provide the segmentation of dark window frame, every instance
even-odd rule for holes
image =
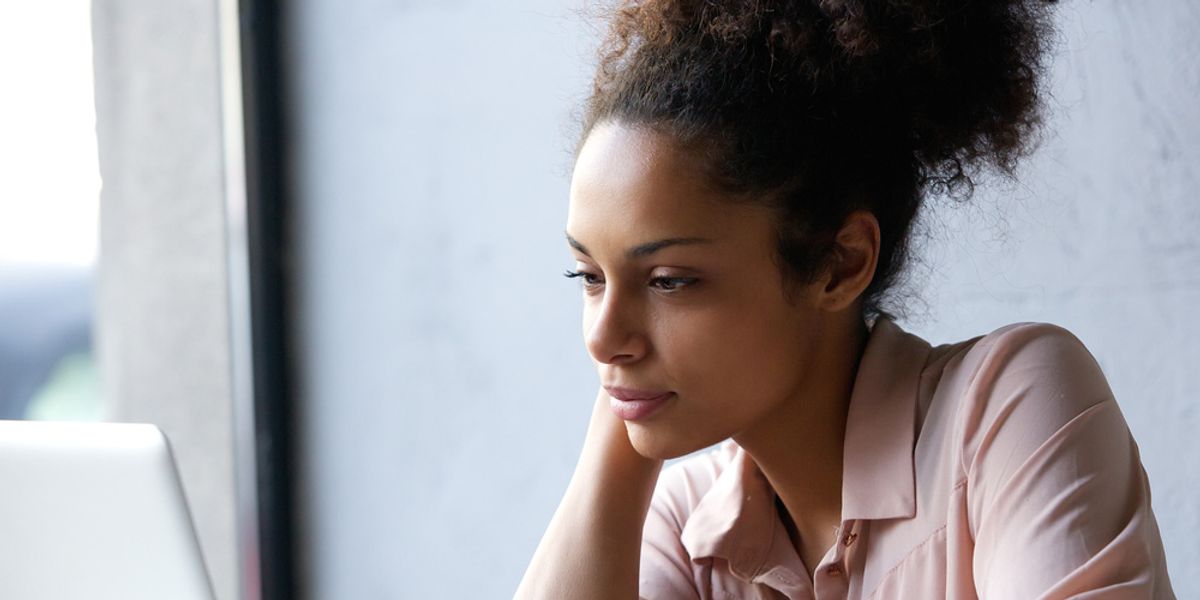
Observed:
[[[281,4],[275,0],[238,0],[238,6],[245,170],[245,227],[249,296],[249,323],[252,390],[252,410],[253,440],[242,440],[246,446],[238,460],[254,461],[254,488],[242,493],[253,498],[256,520],[247,522],[251,531],[241,531],[242,590],[247,600],[283,600],[297,597],[294,493],[295,444],[289,329],[288,222],[286,74],[283,68],[285,20]]]

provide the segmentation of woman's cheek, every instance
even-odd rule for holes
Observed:
[[[725,321],[710,320],[700,324],[695,324],[684,332],[680,329],[672,337],[672,345],[678,349],[686,348],[686,352],[676,351],[676,355],[687,356],[688,370],[711,382],[720,382],[743,377],[747,367],[760,358],[758,350],[746,337],[747,331],[734,327],[728,327]]]

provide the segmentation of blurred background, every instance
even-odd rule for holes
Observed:
[[[577,112],[588,90],[598,25],[581,15],[581,0],[555,1],[261,0],[0,0],[0,333],[0,418],[140,421],[160,424],[171,439],[219,598],[510,598],[567,484],[581,444],[597,382],[581,341],[579,288],[559,275],[572,265],[563,238]],[[1200,413],[1193,376],[1200,356],[1200,102],[1200,9],[1187,0],[1163,0],[1151,11],[1114,0],[1065,3],[1058,10],[1059,43],[1051,60],[1046,137],[1014,182],[987,182],[967,206],[935,201],[923,217],[905,327],[936,344],[967,339],[1014,321],[1050,321],[1074,331],[1101,363],[1141,450],[1177,596],[1200,597]]]
[[[54,3],[0,3],[0,70],[5,91],[0,97],[0,420],[25,418],[91,420],[100,418],[102,402],[92,346],[92,293],[98,238],[100,177],[96,143],[89,0],[66,0]]]

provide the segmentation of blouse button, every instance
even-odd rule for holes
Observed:
[[[844,545],[848,547],[849,546],[854,543],[857,538],[858,537],[856,533],[851,532],[845,535],[843,541]]]
[[[840,567],[836,565],[833,565],[828,568],[826,572],[831,575],[840,575],[841,571]]]

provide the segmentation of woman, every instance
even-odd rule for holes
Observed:
[[[893,288],[904,267],[910,227],[926,196],[968,197],[974,175],[989,167],[1010,175],[1038,127],[1038,78],[1049,29],[1046,5],[1038,2],[633,0],[615,9],[587,109],[572,181],[567,237],[584,293],[584,337],[602,382],[577,470],[517,592],[519,598],[1172,598],[1162,548],[1138,451],[1098,365],[1074,335],[1050,324],[1017,323],[967,341],[934,347],[893,323],[902,301]],[[662,468],[663,461],[716,444],[719,448]]]

